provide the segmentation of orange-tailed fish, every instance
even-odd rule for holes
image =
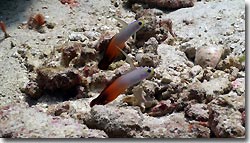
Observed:
[[[109,66],[115,59],[120,53],[120,49],[122,50],[125,46],[125,42],[141,28],[142,28],[143,24],[143,22],[139,20],[137,20],[129,24],[125,27],[118,33],[114,35],[108,44],[108,45],[105,51],[103,56],[98,65],[98,68],[103,70],[107,70]]]
[[[104,105],[114,100],[115,99],[123,92],[129,87],[137,83],[138,83],[144,79],[151,76],[154,72],[153,69],[152,69],[148,67],[138,67],[133,70],[124,75],[123,75],[116,79],[102,91],[100,95],[96,98],[91,101],[90,106],[91,107],[95,105]]]
[[[11,37],[10,36],[9,34],[8,34],[6,30],[6,26],[4,22],[2,21],[0,21],[0,28],[4,33],[5,38]]]

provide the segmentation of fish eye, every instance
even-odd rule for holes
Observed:
[[[146,72],[151,73],[152,70],[150,68],[146,70],[148,71]]]
[[[140,21],[137,23],[140,25],[142,25],[142,22]]]

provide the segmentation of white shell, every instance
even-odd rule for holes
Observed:
[[[211,67],[215,68],[218,63],[220,60],[224,50],[223,49],[222,47],[216,46],[218,47],[212,46],[208,46],[206,47],[202,47],[197,49],[195,59],[195,64],[198,65],[199,65],[204,68],[207,67]]]

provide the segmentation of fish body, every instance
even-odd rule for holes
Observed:
[[[0,28],[4,33],[5,38],[11,37],[10,36],[9,34],[8,34],[6,30],[6,26],[4,22],[2,21],[0,21]]]
[[[120,53],[120,49],[122,50],[125,46],[125,42],[133,35],[143,26],[143,22],[139,20],[136,20],[128,25],[127,27],[123,28],[120,32],[113,36],[106,49],[102,58],[98,64],[98,68],[102,70],[107,70],[109,66],[115,59]]]
[[[91,101],[90,106],[91,107],[93,107],[95,105],[104,105],[114,100],[115,99],[123,92],[129,87],[137,83],[138,83],[144,79],[145,79],[150,76],[154,73],[153,69],[152,69],[148,67],[137,67],[137,68],[124,75],[123,75],[116,79],[102,91],[100,95],[96,98]]]
[[[0,27],[3,32],[6,33],[6,27],[4,22],[2,21],[0,21]]]
[[[41,27],[44,23],[45,25],[45,17],[41,14],[36,14],[34,17],[34,22],[36,23],[37,27]]]

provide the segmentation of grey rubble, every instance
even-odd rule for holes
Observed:
[[[85,125],[78,123],[73,119],[64,119],[60,117],[54,117],[43,112],[35,107],[31,108],[26,104],[17,104],[15,105],[11,105],[1,110],[1,114],[2,118],[0,119],[1,123],[0,125],[1,129],[0,134],[1,137],[24,138],[81,138],[79,137],[87,138],[89,137],[104,138],[108,136],[103,131],[92,129],[88,129]]]

